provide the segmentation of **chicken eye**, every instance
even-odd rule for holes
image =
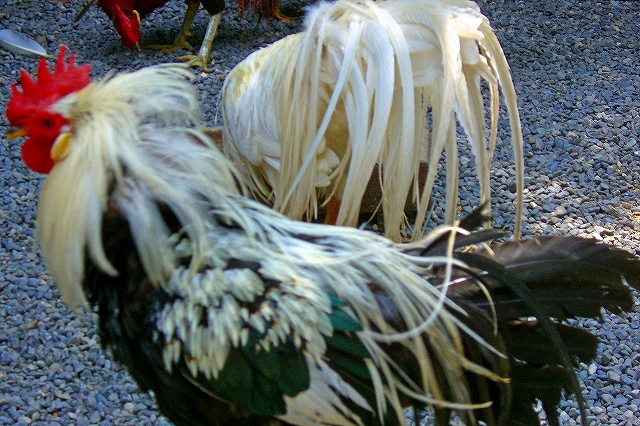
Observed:
[[[49,129],[53,127],[54,127],[54,121],[50,118],[45,118],[42,122],[42,124],[45,128]]]

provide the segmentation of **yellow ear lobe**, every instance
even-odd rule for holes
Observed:
[[[133,10],[133,12],[137,18],[138,22],[139,24],[141,20],[138,10],[137,12],[137,10]]]
[[[66,133],[61,133],[55,141],[51,148],[50,155],[53,161],[56,162],[63,160],[70,152],[73,141],[73,135],[70,133],[64,132]]]

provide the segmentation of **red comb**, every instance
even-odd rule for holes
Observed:
[[[12,86],[12,94],[7,106],[6,113],[8,119],[11,124],[22,128],[34,112],[44,110],[57,100],[86,86],[90,83],[90,65],[76,67],[74,63],[74,54],[69,55],[68,64],[64,59],[67,46],[61,45],[54,71],[50,73],[45,59],[41,58],[37,74],[37,82],[33,80],[26,70],[20,69],[21,80],[20,85],[22,90],[20,91],[17,83]]]

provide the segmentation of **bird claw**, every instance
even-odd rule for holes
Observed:
[[[155,50],[159,51],[164,54],[171,53],[179,49],[184,49],[190,51],[196,50],[185,40],[181,41],[177,40],[172,44],[166,44],[150,45],[142,46],[142,49]]]
[[[288,21],[293,21],[298,19],[299,18],[295,16],[291,16],[285,15],[279,8],[273,12],[272,17],[273,17],[279,20],[287,22]]]
[[[205,72],[210,72],[209,63],[208,59],[199,55],[186,55],[178,58],[176,60],[181,62],[185,62],[187,66],[192,67],[199,67]]]

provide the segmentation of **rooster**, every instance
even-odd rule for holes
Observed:
[[[45,262],[65,301],[74,308],[91,306],[97,314],[101,341],[130,372],[142,389],[153,391],[162,413],[177,424],[250,425],[404,425],[406,408],[414,408],[416,420],[424,414],[445,425],[454,411],[466,424],[540,424],[533,405],[540,399],[551,422],[557,420],[557,405],[564,389],[581,398],[572,362],[593,360],[598,342],[593,335],[561,321],[571,316],[598,317],[602,307],[615,312],[632,309],[633,299],[624,279],[639,289],[640,261],[626,252],[587,239],[551,237],[505,243],[471,252],[462,248],[496,237],[495,230],[468,233],[484,220],[477,211],[454,228],[436,229],[420,242],[402,245],[365,230],[294,221],[243,195],[247,193],[238,170],[197,127],[197,95],[184,65],[160,65],[91,82],[89,65],[77,66],[61,47],[53,73],[42,59],[35,81],[22,69],[20,83],[13,86],[6,112],[9,122],[17,128],[9,137],[27,136],[21,152],[27,167],[47,175],[39,197],[36,226]]]
[[[76,17],[76,21],[80,19],[89,7],[95,4],[106,13],[120,37],[122,45],[130,49],[139,50],[140,34],[140,21],[156,9],[166,4],[169,0],[91,0]],[[186,0],[187,10],[178,34],[174,42],[168,45],[149,45],[144,47],[151,49],[160,50],[164,53],[169,53],[181,48],[193,50],[187,39],[190,35],[190,29],[195,16],[201,4],[211,16],[201,47],[197,55],[186,55],[178,59],[187,61],[190,66],[198,66],[207,72],[212,45],[221,18],[221,14],[225,6],[225,0]],[[238,0],[242,6],[248,2],[268,16],[273,16],[279,19],[290,19],[280,11],[278,0]]]
[[[456,212],[458,177],[456,134],[456,117],[466,133],[476,159],[481,202],[488,203],[491,154],[496,141],[499,87],[503,91],[509,114],[517,180],[517,205],[515,234],[519,236],[522,207],[523,169],[522,138],[515,94],[507,62],[495,34],[475,3],[465,0],[339,0],[334,3],[324,3],[308,11],[304,33],[291,35],[251,55],[235,67],[226,78],[222,96],[222,108],[225,152],[240,166],[254,196],[268,202],[277,210],[294,219],[315,219],[321,206],[328,202],[338,225],[356,226],[363,194],[370,179],[379,179],[382,187],[382,206],[386,236],[398,241],[404,228],[404,206],[410,193],[418,207],[413,229],[414,240],[420,236],[443,148],[447,150],[447,174],[446,217],[451,224]],[[490,95],[491,133],[488,150],[481,80],[487,83]],[[421,150],[428,160],[428,173],[422,187],[418,180]],[[425,128],[428,111],[432,113],[431,136]],[[379,177],[371,174],[376,166],[381,170]]]

